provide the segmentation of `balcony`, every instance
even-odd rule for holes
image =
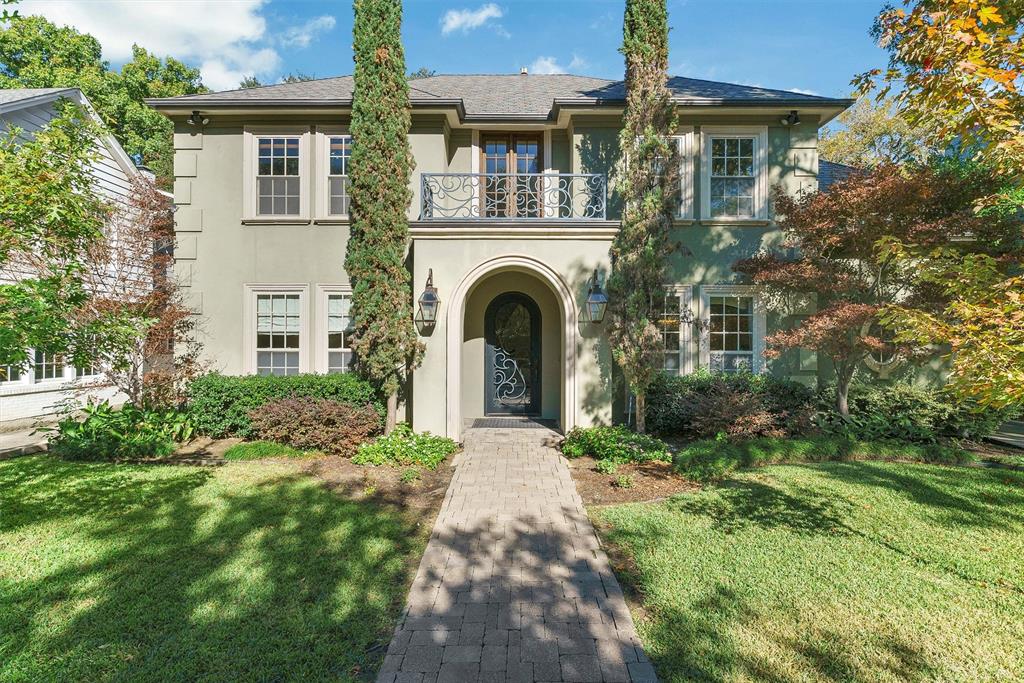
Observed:
[[[501,174],[438,173],[421,175],[421,221],[601,221],[606,219],[607,205],[607,183],[605,174],[575,174],[547,173]]]

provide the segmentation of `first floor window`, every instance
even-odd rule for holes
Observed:
[[[352,353],[349,343],[349,338],[352,328],[350,313],[351,295],[347,294],[328,294],[327,299],[327,331],[328,373],[341,373],[349,371],[352,365]]]
[[[19,381],[22,376],[22,371],[20,366],[16,365],[0,365],[0,382],[10,382]]]
[[[744,371],[755,371],[754,348],[754,300],[752,296],[710,296],[708,301],[709,309],[708,325],[710,360],[710,366],[712,370],[730,373]]]
[[[754,218],[756,214],[755,199],[756,176],[755,171],[755,137],[712,137],[710,144],[710,209],[712,218]]]
[[[328,138],[329,172],[328,178],[329,208],[329,215],[334,216],[347,216],[349,212],[349,163],[352,147],[352,140],[350,136],[332,136]]]
[[[658,297],[654,303],[654,320],[661,333],[664,346],[664,355],[662,368],[665,372],[678,375],[684,366],[683,355],[686,351],[682,342],[682,329],[683,321],[681,299],[679,294],[671,290]]]
[[[99,374],[99,370],[95,362],[90,362],[89,364],[81,367],[76,366],[76,377],[80,378],[84,377],[93,376]]]
[[[293,375],[299,373],[300,347],[301,298],[299,294],[256,294],[256,372],[262,375]]]
[[[262,216],[296,216],[300,214],[300,139],[296,137],[260,137],[257,141],[257,185],[258,199],[257,204],[258,214]]]
[[[37,381],[62,378],[64,373],[64,367],[62,359],[57,355],[47,353],[41,350],[36,350],[34,356],[34,361],[33,365],[34,373],[34,379]]]

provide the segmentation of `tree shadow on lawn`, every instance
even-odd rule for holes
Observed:
[[[353,679],[372,678],[398,614],[419,541],[414,526],[394,511],[371,503],[344,500],[306,477],[284,470],[250,485],[211,481],[211,472],[177,469],[180,476],[137,482],[111,465],[81,467],[49,458],[23,459],[2,474],[17,483],[9,489],[0,478],[0,502],[24,534],[34,520],[66,524],[58,532],[77,545],[44,560],[54,568],[35,572],[27,579],[0,578],[0,594],[7,616],[0,616],[0,673],[28,679],[106,680]],[[38,494],[21,500],[18,492]],[[47,498],[48,489],[62,494]]]

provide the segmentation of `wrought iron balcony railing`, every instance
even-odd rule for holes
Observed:
[[[607,204],[607,182],[604,174],[494,174],[439,173],[421,175],[421,220],[602,220],[606,218]]]

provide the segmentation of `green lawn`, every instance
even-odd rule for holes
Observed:
[[[720,485],[655,504],[636,504],[591,510],[605,537],[630,559],[622,575],[638,589],[644,603],[637,625],[663,680],[768,681],[1011,681],[1024,677],[1024,472],[869,462],[770,467],[736,476]]]
[[[239,463],[216,468],[71,463],[41,456],[0,461],[0,681],[337,680],[373,678],[389,636],[406,590],[407,562],[420,556],[426,540],[411,521],[372,503],[345,500],[287,464]]]

